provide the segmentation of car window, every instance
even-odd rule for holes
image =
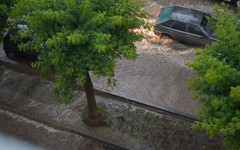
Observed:
[[[182,31],[186,31],[186,23],[181,22],[177,21],[175,21],[172,27],[174,29],[176,29]]]
[[[206,14],[204,14],[201,24],[201,28],[203,28],[208,34],[209,35],[213,33],[213,30],[212,30],[207,18],[211,19],[211,21],[213,21],[213,22],[217,20],[212,19],[210,18],[212,17]]]
[[[169,20],[167,21],[163,23],[162,22],[162,26],[169,27],[171,27],[172,23],[173,25],[173,20]]]
[[[170,16],[172,12],[173,8],[174,7],[167,7],[169,8],[164,8],[159,15],[156,21],[156,23],[158,23],[163,21],[169,19]]]
[[[204,35],[202,31],[201,31],[199,27],[189,24],[188,25],[188,32],[194,34],[200,35],[200,36]]]

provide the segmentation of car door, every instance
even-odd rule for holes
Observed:
[[[186,41],[191,44],[198,45],[205,45],[206,43],[207,38],[205,37],[207,37],[198,26],[190,24],[187,24],[187,30]]]
[[[157,24],[156,23],[154,30],[153,30],[156,35],[164,34],[168,34],[170,37],[171,35],[167,33],[169,33],[169,29],[170,29],[173,22],[172,20],[167,20],[161,23]]]
[[[174,21],[173,26],[172,24],[171,31],[170,30],[172,37],[173,38],[179,41],[184,42],[185,42],[186,30],[186,23],[178,21]]]

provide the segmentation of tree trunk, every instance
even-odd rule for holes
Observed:
[[[88,108],[88,116],[87,123],[90,125],[97,125],[99,122],[99,114],[97,108],[95,97],[95,94],[93,86],[90,75],[89,76],[89,71],[87,74],[87,79],[85,85],[84,83],[85,91],[87,96]]]

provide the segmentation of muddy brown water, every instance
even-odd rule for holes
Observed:
[[[115,77],[117,80],[117,86],[112,89],[106,85],[106,78],[94,78],[94,86],[101,88],[130,97],[136,98],[142,101],[163,106],[167,108],[193,115],[196,115],[195,111],[200,105],[198,101],[192,101],[185,86],[189,77],[193,75],[193,71],[184,64],[188,61],[192,61],[195,55],[194,50],[196,46],[185,44],[169,39],[162,40],[151,31],[142,29],[137,31],[144,32],[145,38],[140,42],[136,42],[135,44],[137,48],[136,50],[139,55],[136,61],[130,61],[123,59],[117,61],[115,72]],[[145,6],[149,13],[149,22],[154,23],[155,20],[162,8],[172,6],[180,6],[199,10],[214,15],[213,9],[216,4],[220,5],[221,1],[217,0],[148,0]],[[232,5],[230,9],[237,10]]]
[[[101,88],[107,91],[112,91],[119,94],[138,99],[142,101],[166,107],[178,111],[187,113],[193,115],[195,114],[195,109],[201,105],[197,101],[193,101],[188,97],[189,93],[186,89],[185,85],[189,76],[190,76],[194,73],[189,68],[185,66],[185,62],[194,59],[194,46],[179,43],[173,40],[163,40],[154,35],[152,31],[144,30],[139,30],[145,33],[145,37],[143,41],[135,43],[139,56],[136,61],[121,60],[117,60],[117,65],[115,71],[115,77],[117,80],[117,86],[113,89],[107,86],[105,79],[93,77],[95,87]],[[44,144],[53,149],[64,149],[69,146],[77,148],[81,146],[87,149],[91,148],[95,149],[102,148],[101,143],[95,142],[90,140],[86,140],[82,137],[67,133],[59,132],[55,130],[50,130],[41,125],[32,124],[27,121],[21,121],[21,117],[10,115],[5,112],[1,113],[5,116],[0,117],[1,121],[8,120],[8,123],[0,124],[2,129],[11,130],[12,134],[18,132],[20,137],[27,135],[37,142]],[[148,21],[153,23],[160,10],[164,7],[175,5],[176,6],[182,6],[196,9],[211,13],[213,13],[212,9],[218,1],[216,0],[197,0],[149,0],[146,5],[145,9],[148,9],[150,16]],[[37,108],[41,104],[36,102],[40,99],[46,101],[54,96],[48,92],[52,92],[49,90],[50,86],[44,87],[38,95],[32,95],[31,90],[36,90],[39,87],[35,85],[43,82],[32,80],[30,84],[36,88],[27,90],[20,86],[13,86],[10,88],[20,88],[12,90],[25,91],[27,95],[31,96],[33,101],[28,105],[35,108]],[[51,114],[58,114],[59,112],[54,109],[53,102],[48,102],[51,103],[44,107],[47,113],[42,116],[47,116]],[[10,97],[18,98],[21,94],[13,94],[2,91],[0,92]],[[6,57],[1,47],[0,52],[0,57],[8,61],[13,61],[6,58]],[[23,130],[19,131],[13,121],[17,119],[20,122],[16,125]],[[67,108],[60,116],[60,121],[62,116],[68,114]],[[20,109],[24,110],[29,108],[16,106]],[[35,109],[31,109],[33,113],[38,111]],[[63,121],[69,122],[69,118]],[[32,131],[40,134],[32,134]],[[72,120],[76,120],[73,116]],[[25,82],[30,82],[26,80]]]
[[[189,93],[186,89],[185,85],[188,79],[193,73],[189,68],[185,66],[185,61],[192,61],[194,58],[194,46],[183,44],[173,40],[162,40],[151,31],[141,29],[140,31],[144,33],[145,37],[143,41],[135,43],[139,56],[136,61],[130,61],[123,59],[117,61],[115,72],[115,77],[117,80],[117,86],[113,89],[107,86],[105,78],[99,78],[93,77],[94,85],[96,87],[132,98],[136,98],[142,101],[163,106],[167,108],[193,115],[195,115],[196,108],[200,106],[199,101],[192,101],[189,97]],[[181,6],[199,10],[213,14],[213,9],[215,4],[220,4],[220,1],[216,0],[148,0],[145,7],[149,12],[150,15],[148,21],[154,23],[155,19],[161,10],[162,8],[170,6]],[[1,58],[7,59],[2,49],[0,49]]]
[[[135,42],[139,56],[136,61],[130,61],[122,59],[117,61],[117,65],[115,71],[115,77],[117,80],[117,86],[113,89],[109,88],[106,83],[105,78],[94,78],[94,86],[111,91],[147,102],[154,104],[159,105],[178,111],[193,115],[195,115],[196,108],[200,106],[199,102],[193,101],[189,97],[189,93],[186,89],[185,85],[189,77],[193,75],[193,72],[189,68],[185,66],[186,61],[192,61],[194,58],[194,50],[195,46],[180,43],[170,39],[162,40],[151,31],[142,29],[139,31],[144,33],[145,37],[142,42]],[[184,0],[148,0],[145,7],[149,12],[150,15],[148,21],[154,23],[155,19],[161,10],[162,8],[170,6],[181,6],[200,10],[206,12],[213,13],[212,10],[217,1],[200,1],[192,0],[188,1]]]

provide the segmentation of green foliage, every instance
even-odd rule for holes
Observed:
[[[21,50],[30,50],[34,49],[42,52],[33,66],[41,71],[41,77],[46,78],[53,72],[55,75],[55,93],[58,102],[66,102],[71,96],[72,85],[76,83],[80,85],[85,84],[87,72],[91,71],[92,75],[107,77],[108,85],[115,85],[114,72],[114,68],[116,64],[116,58],[136,59],[137,56],[134,41],[140,41],[143,37],[142,33],[133,32],[133,29],[144,27],[149,28],[148,24],[144,21],[147,17],[147,11],[140,9],[144,6],[144,1],[134,0],[61,0],[19,0],[17,4],[12,8],[11,15],[11,23],[13,26],[20,23],[29,25],[27,30],[22,30],[15,38],[15,40],[30,36],[34,37],[32,43],[22,44]]]
[[[88,119],[88,115],[87,111],[85,112],[83,112],[82,120],[85,121]]]
[[[100,113],[102,113],[103,109],[102,105],[97,104],[97,108]]]
[[[100,104],[95,105],[97,106],[97,110],[101,115],[100,122],[102,122],[103,124],[105,117],[105,116],[103,112],[103,106]],[[88,108],[87,108],[83,110],[82,113],[82,119],[83,121],[87,121],[89,119]]]
[[[1,36],[5,33],[3,32],[6,32],[6,29],[8,26],[7,20],[9,15],[10,10],[10,6],[11,7],[15,4],[15,0],[0,0],[0,35]],[[0,42],[2,39],[2,37],[1,37],[0,38]]]
[[[147,112],[146,115],[147,118],[150,119],[150,120],[155,118],[155,114],[151,112]]]
[[[210,136],[211,137],[222,134],[224,135],[223,144],[226,148],[235,150],[236,149],[240,149],[240,94],[240,33],[240,11],[236,16],[225,6],[215,8],[216,15],[214,17],[219,21],[211,23],[216,32],[217,36],[221,41],[206,46],[205,49],[196,49],[196,56],[194,62],[188,62],[187,65],[199,73],[189,78],[187,86],[190,91],[191,89],[191,97],[194,99],[198,99],[202,103],[202,107],[197,112],[201,121],[197,121],[193,128],[198,129],[205,129]]]
[[[137,114],[141,115],[145,113],[145,110],[143,109],[138,108],[135,110]]]

